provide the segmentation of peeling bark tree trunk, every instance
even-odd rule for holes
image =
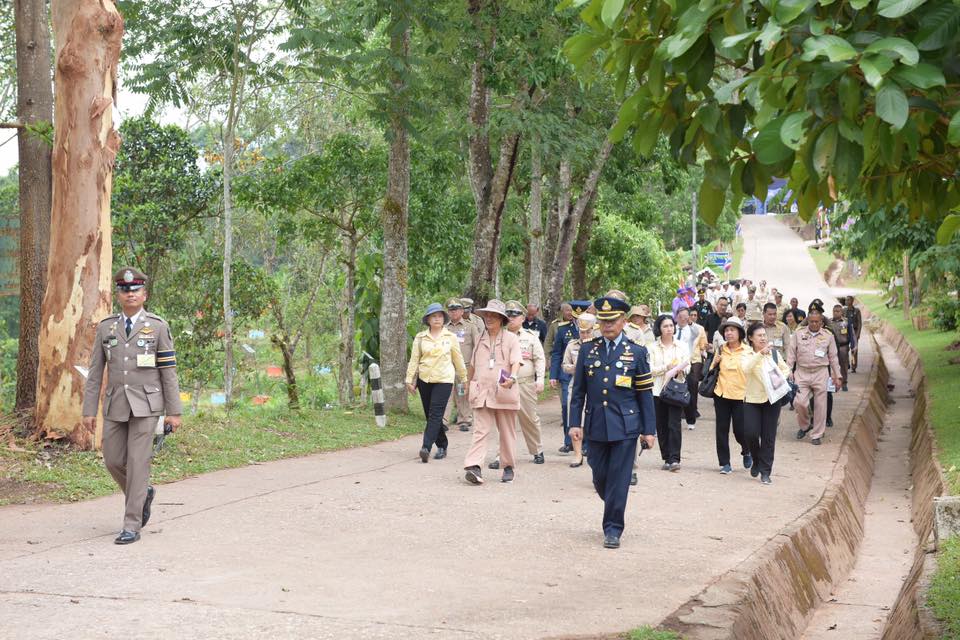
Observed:
[[[549,282],[549,274],[545,268],[553,264],[559,233],[559,211],[556,198],[550,198],[551,205],[547,213],[547,229],[543,249],[541,281],[540,286],[543,315],[544,319],[548,322],[552,321],[559,313],[559,309],[555,308],[551,309],[545,304]]]
[[[383,202],[382,217],[384,240],[384,263],[379,324],[381,381],[387,410],[407,412],[408,406],[404,381],[407,359],[407,345],[405,297],[408,281],[408,211],[410,184],[410,153],[405,120],[407,113],[406,81],[403,74],[393,70],[389,82],[393,108],[389,116],[389,129],[387,135],[390,144],[387,191]],[[407,28],[391,36],[391,51],[393,56],[406,61],[409,54],[410,30]],[[398,15],[392,22],[400,20]]]
[[[280,349],[283,359],[283,368],[286,379],[286,387],[288,398],[288,408],[295,410],[299,409],[299,400],[298,387],[294,367],[294,355],[291,349],[289,336],[285,332],[281,335],[275,335],[271,337],[271,341],[276,347]]]
[[[355,235],[351,236],[347,231],[343,233],[343,262],[345,270],[345,281],[341,296],[340,332],[341,336],[338,361],[338,396],[340,406],[346,407],[354,404],[353,366],[355,357],[355,342],[356,338],[355,321],[355,283],[357,240]]]
[[[550,284],[547,295],[546,304],[555,309],[559,306],[562,294],[566,269],[569,263],[576,230],[585,210],[595,195],[601,172],[612,150],[613,143],[606,139],[598,154],[591,172],[587,178],[576,204],[566,219],[561,220],[560,226],[558,248],[550,271]]]
[[[543,265],[543,241],[542,200],[542,170],[540,141],[537,137],[532,143],[531,152],[531,172],[530,207],[528,229],[530,249],[529,254],[529,268],[527,282],[527,303],[541,306],[541,300]]]
[[[97,434],[85,432],[80,425],[84,378],[73,367],[88,364],[97,322],[110,311],[112,249],[111,244],[110,205],[113,165],[121,141],[113,127],[112,108],[124,22],[113,3],[96,0],[55,0],[51,6],[56,46],[55,140],[52,163],[53,187],[50,246],[56,249],[49,254],[48,285],[42,305],[37,396],[37,434],[52,438],[67,437],[81,447],[92,448],[97,444]]]
[[[586,271],[587,259],[592,231],[595,219],[595,211],[593,198],[586,209],[580,222],[576,240],[573,247],[573,253],[571,267],[572,285],[574,298],[585,300],[588,296],[588,289],[586,281]]]
[[[41,308],[46,284],[52,190],[51,149],[47,143],[22,129],[18,132],[20,237],[19,256],[20,295],[20,321],[16,378],[15,412],[20,413],[35,408],[39,354],[38,336],[40,332]],[[18,121],[24,124],[53,123],[53,97],[50,65],[51,55],[47,9],[45,0],[14,0],[16,38],[17,84],[18,98],[17,107]]]

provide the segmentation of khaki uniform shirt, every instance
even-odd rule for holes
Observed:
[[[445,326],[456,338],[462,355],[465,362],[470,362],[477,339],[482,331],[478,331],[474,323],[467,320],[461,319],[458,323],[448,322]]]
[[[656,340],[652,328],[648,325],[642,328],[633,323],[627,323],[624,328],[624,332],[629,340],[641,346],[648,347]]]
[[[522,327],[517,334],[520,341],[521,354],[522,362],[517,377],[519,383],[532,383],[545,380],[546,363],[543,347],[539,340],[539,333]]]
[[[763,306],[766,300],[762,300],[756,295],[752,301],[748,299],[744,301],[746,305],[746,317],[749,322],[754,322],[762,320],[763,312]]]
[[[802,327],[794,335],[790,343],[787,354],[787,362],[789,370],[798,369],[814,370],[830,368],[839,375],[840,369],[836,341],[828,329],[822,328],[815,336],[808,327]]]
[[[485,330],[485,324],[483,318],[478,315],[472,313],[467,321],[473,324],[477,329],[478,333],[483,333]]]
[[[104,397],[103,414],[106,419],[117,422],[127,422],[131,417],[180,416],[182,412],[173,341],[170,329],[166,322],[157,315],[141,310],[128,337],[120,314],[108,316],[98,324],[85,388],[82,414],[86,416],[97,416],[103,374],[106,367],[107,379]]]
[[[791,335],[789,327],[778,319],[773,326],[764,325],[765,332],[769,343],[772,348],[777,350],[781,360],[786,360],[786,355]]]

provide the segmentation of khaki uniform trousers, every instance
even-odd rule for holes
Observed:
[[[105,466],[125,495],[125,510],[123,530],[138,532],[142,529],[142,514],[150,476],[150,466],[154,433],[158,422],[158,416],[138,417],[130,416],[126,422],[119,422],[104,418],[103,425],[102,450]]]
[[[457,395],[457,385],[455,383],[444,412],[443,421],[445,425],[451,425],[452,406],[456,405],[457,413],[457,418],[456,423],[460,425],[470,426],[473,421],[473,411],[470,405],[467,394]]]
[[[529,381],[518,381],[520,388],[520,409],[518,413],[518,422],[526,443],[528,451],[532,456],[542,452],[542,434],[540,418],[537,408],[537,396],[534,379],[530,377]]]
[[[499,452],[501,463],[501,468],[510,467],[516,467],[516,424],[518,411],[513,409],[492,409],[485,406],[474,410],[474,427],[473,440],[464,461],[464,467],[483,466],[487,448],[487,440],[495,429],[499,434]]]
[[[827,383],[829,376],[829,368],[824,366],[815,368],[797,368],[794,375],[798,390],[794,403],[799,429],[807,429],[810,421],[809,404],[812,395],[814,404],[812,438],[818,438],[822,437],[826,429],[827,401]]]
[[[838,345],[837,349],[838,351],[838,359],[840,366],[840,372],[843,385],[846,385],[848,380],[848,372],[850,368],[850,349],[849,344],[845,345]]]

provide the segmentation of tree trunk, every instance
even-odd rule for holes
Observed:
[[[550,197],[551,204],[547,213],[547,229],[543,249],[542,265],[552,265],[556,249],[559,233],[559,215],[558,200]],[[542,266],[540,291],[541,291],[541,299],[544,303],[542,307],[544,318],[549,322],[557,316],[559,309],[555,308],[549,308],[545,303],[547,291],[549,284],[549,275]],[[552,180],[552,184],[556,185],[556,181]],[[551,189],[551,195],[553,195],[553,189]]]
[[[299,402],[298,387],[294,367],[294,355],[290,343],[290,338],[286,331],[281,328],[279,335],[275,335],[271,337],[271,341],[281,352],[283,360],[283,368],[286,379],[286,389],[288,397],[288,408],[292,410],[300,410]]]
[[[576,240],[574,244],[571,268],[573,294],[576,299],[586,299],[589,291],[586,280],[586,267],[589,248],[595,216],[594,200],[592,198],[585,211],[580,222]]]
[[[340,343],[338,353],[338,395],[340,407],[346,407],[354,404],[353,366],[355,357],[355,342],[356,338],[355,321],[355,283],[357,240],[356,236],[344,231],[342,243],[344,252],[343,260],[345,269],[345,280],[341,295],[340,307],[342,311],[339,315],[340,321]]]
[[[75,369],[75,365],[85,366],[89,361],[97,322],[110,311],[112,251],[111,246],[110,204],[113,165],[121,141],[113,127],[112,109],[124,22],[114,4],[91,0],[55,0],[51,7],[56,46],[55,141],[52,160],[53,184],[50,247],[46,290],[41,310],[37,396],[37,434],[52,438],[66,437],[85,449],[96,446],[99,434],[87,432],[80,427],[84,379]]]
[[[566,219],[561,220],[560,226],[558,248],[551,267],[550,280],[547,297],[547,304],[552,308],[558,308],[563,291],[565,272],[569,263],[575,233],[585,210],[594,197],[602,170],[612,150],[613,144],[609,139],[605,139],[592,168],[591,172],[585,182],[576,204]]]
[[[20,320],[16,380],[15,412],[29,412],[35,407],[39,356],[38,336],[40,332],[41,308],[46,285],[52,190],[51,149],[46,142],[20,128],[18,135],[20,236],[19,257],[20,295]],[[45,0],[14,0],[16,39],[17,88],[18,94],[17,112],[19,122],[24,124],[53,123],[53,96],[50,64],[51,58],[48,18]]]
[[[223,209],[224,239],[222,275],[224,326],[224,393],[228,404],[232,401],[234,372],[233,335],[233,320],[231,296],[231,279],[233,244],[233,229],[232,225],[233,209],[232,183],[234,156],[234,128],[231,116],[228,116],[228,123],[222,139],[223,151]]]
[[[407,85],[403,74],[393,69],[389,81],[392,109],[389,118],[389,129],[386,136],[390,143],[387,190],[382,207],[382,219],[384,239],[384,262],[379,329],[380,339],[380,364],[386,410],[407,412],[408,408],[404,382],[407,358],[407,345],[405,295],[408,279],[408,211],[410,184],[410,153],[405,122],[407,114]],[[409,53],[410,29],[408,28],[391,36],[391,53],[406,64]],[[400,20],[400,16],[394,16],[393,22]]]
[[[543,270],[543,232],[542,209],[542,172],[540,140],[537,136],[533,141],[531,147],[531,175],[529,220],[528,224],[529,246],[529,268],[527,282],[527,303],[541,306],[541,286]]]

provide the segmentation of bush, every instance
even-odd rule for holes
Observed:
[[[949,296],[944,296],[934,300],[931,304],[931,319],[933,326],[942,332],[956,331],[960,325],[960,300]]]

